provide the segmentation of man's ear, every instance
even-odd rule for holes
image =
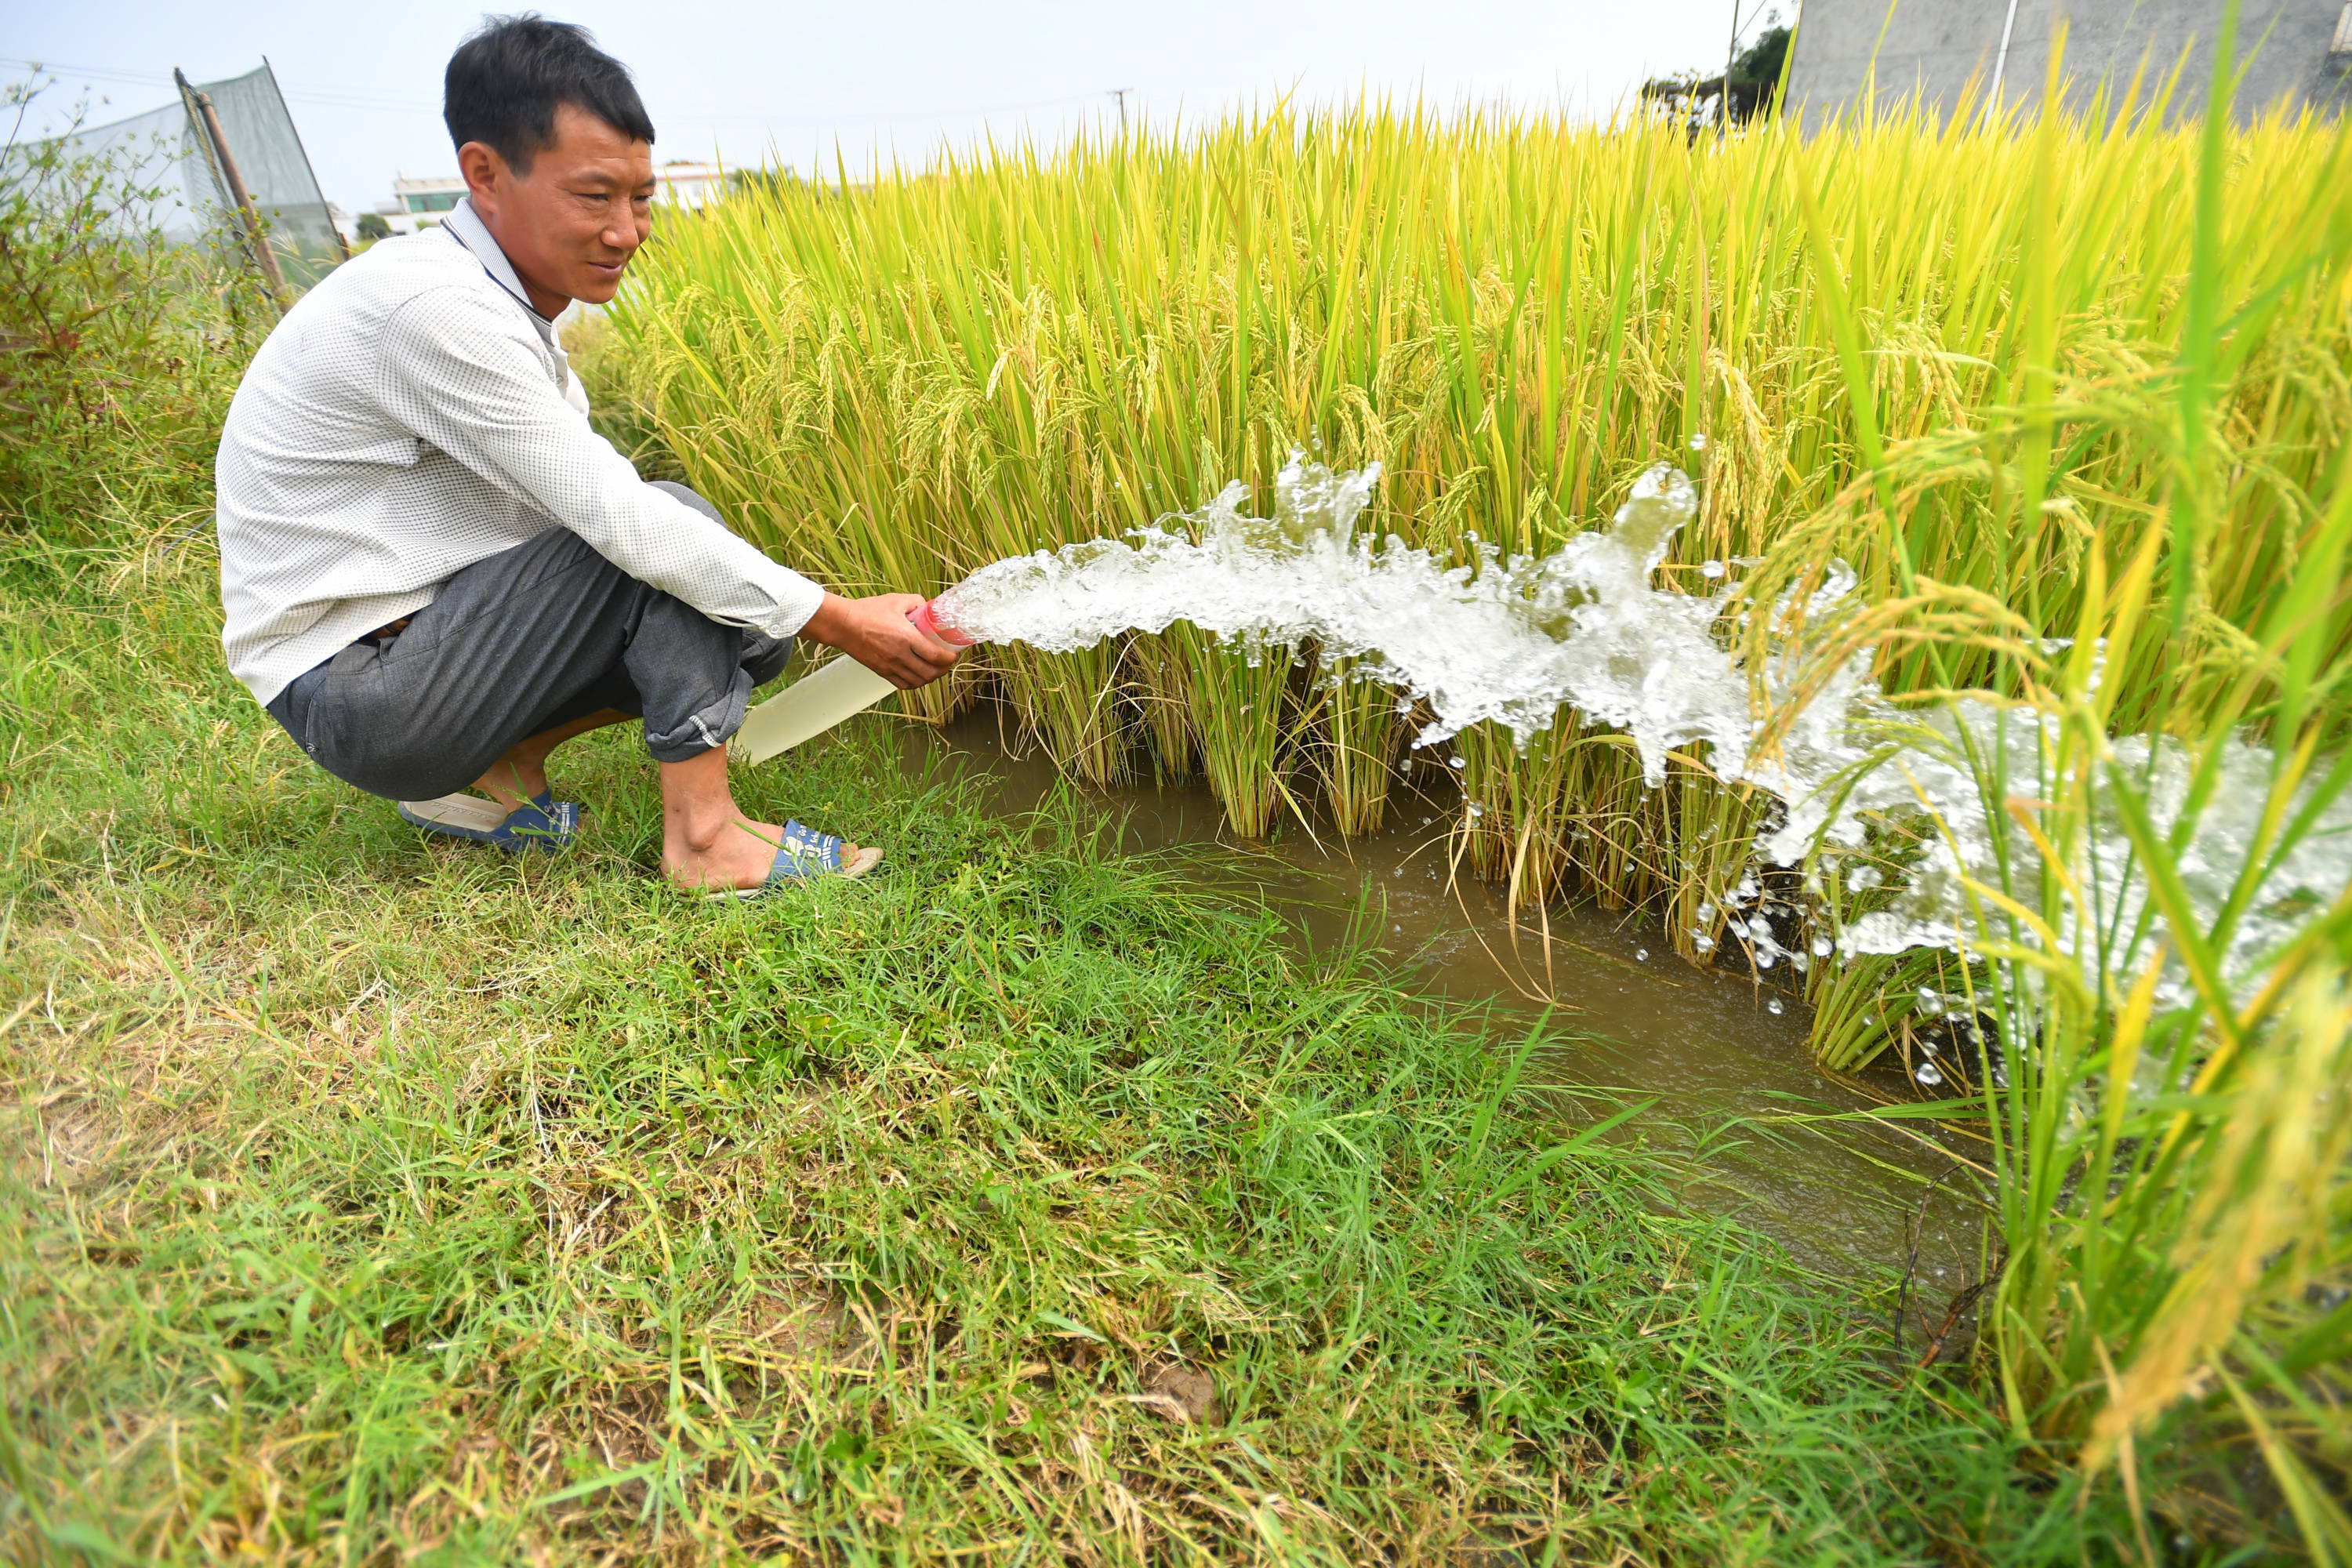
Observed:
[[[511,180],[511,173],[505,160],[495,149],[481,142],[468,142],[458,148],[457,154],[461,176],[477,205],[496,202],[499,188]]]

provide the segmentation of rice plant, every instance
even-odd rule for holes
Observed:
[[[1399,736],[1400,704],[1394,693],[1377,681],[1359,677],[1352,660],[1334,658],[1321,673],[1324,683],[1318,715],[1318,769],[1332,823],[1341,834],[1350,836],[1378,832],[1385,817]]]
[[[1991,748],[1974,759],[1981,794],[2010,820],[1994,871],[1963,878],[1970,910],[1954,950],[1864,959],[1814,977],[1823,1059],[1847,1066],[1894,1042],[1922,1085],[1950,1084],[1986,1144],[2002,1254],[1990,1279],[1983,1327],[2016,1433],[2082,1444],[2091,1467],[2119,1466],[2137,1500],[2135,1445],[2202,1424],[2237,1432],[2263,1459],[2315,1560],[2347,1562],[2352,1528],[2341,1506],[2351,1445],[2352,1126],[2339,1108],[2352,1077],[2347,955],[2352,952],[2352,888],[2343,888],[2250,967],[2232,967],[2232,927],[2259,914],[2264,876],[2326,826],[2352,777],[2341,691],[2352,671],[2352,651],[2327,609],[2345,600],[2352,492],[2332,486],[2332,500],[2305,540],[2301,569],[2231,651],[2236,667],[2201,710],[2172,714],[2188,798],[2177,822],[2159,831],[2156,803],[2181,783],[2112,742],[2118,690],[2102,668],[2159,616],[2165,536],[2151,533],[2120,557],[2104,528],[2088,540],[2075,641],[2054,658],[2022,642],[2000,650],[2046,742],[2037,749]],[[2271,764],[2242,855],[2218,864],[2198,839],[2204,816],[2228,808],[2217,786],[2224,759],[2250,731],[2269,737]],[[2116,882],[2084,875],[2089,839],[2126,834],[2133,853]],[[2190,885],[2217,880],[2229,890],[2217,913],[2199,905]],[[1807,879],[1827,887],[1839,879],[1816,861]],[[2209,658],[2191,661],[2201,685],[2217,675]]]
[[[1146,729],[1156,777],[1170,783],[1192,777],[1196,747],[1191,715],[1190,686],[1184,660],[1168,637],[1140,634],[1129,640],[1129,698],[1139,710]]]
[[[1886,588],[1847,633],[1935,686],[2030,717],[2029,744],[1967,748],[1994,851],[1990,867],[1960,874],[1968,908],[1950,951],[1874,958],[1815,982],[1826,1056],[1853,1062],[1898,1035],[1922,1084],[1958,1080],[1989,1144],[2002,1256],[1984,1324],[2016,1430],[2082,1443],[2090,1467],[2118,1466],[2137,1509],[2135,1444],[2201,1417],[2250,1438],[2315,1560],[2352,1561],[2352,1521],[2342,1508],[2351,1447],[2352,1128],[2339,1108],[2352,1072],[2347,1007],[2352,884],[2283,910],[2267,881],[2290,857],[2344,829],[2335,810],[2352,781],[2351,497],[2338,429],[2344,376],[2299,361],[2309,342],[2263,330],[2284,278],[2249,298],[2231,261],[2257,239],[2233,226],[2224,191],[2233,141],[2218,100],[2198,137],[2176,352],[2063,362],[2052,319],[2029,307],[2017,395],[1950,429],[1884,448],[1839,501],[1779,542],[1753,586],[1759,604],[1827,569],[1830,552],[1873,561]],[[1935,580],[1916,565],[1923,520],[2000,520],[2058,519],[2067,535],[2032,574],[1992,554],[1975,584]],[[1834,247],[1821,247],[1822,284],[1852,372],[1862,310]],[[2042,244],[2021,256],[2027,306],[2075,262],[2069,249]],[[1806,870],[1823,904],[1877,896],[1822,854]],[[2306,233],[2303,267],[2341,278],[2341,215],[2333,237]],[[2059,142],[2046,125],[2029,138],[2047,171]],[[2258,920],[2273,933],[2249,950],[2241,934]],[[2293,384],[2314,395],[2284,425]],[[1956,699],[1914,689],[1923,708]]]
[[[1181,669],[1191,729],[1197,739],[1203,774],[1234,831],[1249,838],[1265,836],[1288,789],[1281,767],[1291,731],[1285,707],[1293,662],[1290,649],[1227,648],[1181,621],[1163,637],[1169,651]]]
[[[2352,221],[2336,129],[2279,118],[2229,134],[2206,291],[2188,290],[2198,139],[2117,104],[2024,122],[1895,115],[1806,139],[1775,129],[1695,145],[1672,129],[1366,107],[1251,119],[876,174],[863,189],[769,182],[699,216],[667,219],[614,315],[613,378],[687,472],[760,540],[851,588],[937,590],[995,556],[1120,532],[1199,503],[1234,478],[1263,488],[1293,446],[1317,437],[1334,464],[1387,466],[1371,528],[1469,561],[1477,543],[1543,551],[1605,514],[1634,471],[1664,457],[1702,473],[1706,509],[1665,570],[1691,587],[1804,530],[1826,530],[1882,598],[1912,576],[1982,592],[2046,629],[2073,619],[2089,504],[2154,517],[2167,479],[2162,460],[2128,418],[2069,435],[2049,421],[1996,472],[1977,445],[1989,410],[2046,399],[2061,383],[2115,395],[2174,361],[2196,300],[2228,300],[2236,319],[2201,406],[2230,458],[2207,610],[2231,621],[2289,563],[2321,463],[2347,426],[2345,263]],[[1104,734],[1122,667],[1108,658],[1081,671],[1014,655],[990,659],[1019,712],[1093,778],[1122,772]],[[1839,499],[1891,457],[1976,468],[1984,483],[1908,495],[1900,552],[1883,551]],[[1640,780],[1597,764],[1574,782],[1589,797],[1528,808],[1613,833],[1643,814]],[[2001,679],[1999,660],[1957,649],[1933,672],[1917,651],[1889,653],[1880,674],[1892,690]],[[2126,724],[2155,711],[2170,682],[2159,638],[2114,669]],[[1637,896],[1654,902],[1683,879],[1672,867],[1642,866]],[[1611,879],[1646,853],[1612,837]],[[1192,740],[1147,724],[1154,750]]]

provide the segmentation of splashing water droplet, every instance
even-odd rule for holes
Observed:
[[[1916,1068],[1914,1074],[1916,1081],[1924,1087],[1936,1087],[1943,1082],[1943,1073],[1931,1062],[1922,1062]]]
[[[1436,744],[1476,722],[1499,722],[1522,742],[1548,728],[1564,701],[1592,721],[1631,731],[1648,783],[1663,784],[1670,750],[1704,742],[1716,749],[1718,771],[1744,767],[1751,727],[1747,677],[1710,634],[1717,602],[1652,585],[1674,537],[1696,511],[1696,491],[1687,477],[1664,465],[1640,475],[1611,527],[1573,536],[1551,556],[1509,556],[1472,531],[1462,536],[1474,559],[1463,568],[1428,551],[1356,535],[1353,524],[1372,496],[1380,468],[1339,474],[1297,451],[1276,479],[1274,518],[1245,516],[1248,487],[1233,483],[1196,513],[1165,518],[1123,541],[1096,540],[992,563],[940,596],[935,616],[983,641],[1020,641],[1045,652],[1070,652],[1129,630],[1160,633],[1178,618],[1246,651],[1315,640],[1326,656],[1429,704],[1433,719],[1418,739]]]
[[[2042,877],[2035,850],[2005,834],[1966,758],[2007,754],[2029,778],[2040,758],[2058,776],[2059,722],[2028,707],[1964,700],[1904,709],[1882,696],[1871,679],[1875,649],[1859,647],[1826,674],[1806,651],[1855,611],[1856,572],[1841,561],[1769,604],[1725,585],[1699,595],[1661,588],[1654,580],[1698,500],[1689,477],[1664,464],[1640,474],[1609,527],[1573,535],[1550,555],[1511,555],[1471,531],[1438,552],[1355,531],[1381,471],[1337,472],[1298,451],[1276,478],[1272,518],[1246,516],[1247,486],[1232,483],[1204,506],[1118,539],[1091,540],[986,565],[935,601],[934,618],[973,637],[1066,653],[1129,631],[1160,633],[1180,618],[1253,659],[1317,643],[1327,663],[1399,689],[1401,711],[1427,711],[1416,745],[1439,744],[1475,723],[1496,724],[1524,745],[1569,707],[1586,723],[1626,731],[1650,786],[1664,784],[1672,752],[1703,749],[1717,779],[1759,787],[1786,810],[1759,841],[1757,865],[1800,866],[1817,850],[1854,856],[1908,842],[1900,871],[1855,865],[1843,879],[1874,906],[1841,921],[1834,947],[1851,959],[1927,947],[1959,951],[1981,941],[1966,889]],[[2180,861],[2234,870],[2263,833],[2276,758],[2257,742],[2226,737],[2201,753],[2168,737],[2120,736],[2077,789],[2103,772],[2138,781],[2160,836],[2172,833],[2189,799],[2207,802],[2188,829]],[[2262,962],[2332,902],[2352,871],[2352,793],[2317,809],[2296,847],[2280,855],[2235,924],[2217,967],[2253,986],[2268,970]],[[2060,872],[2075,885],[2114,889],[2095,913],[2070,914],[2053,935],[2087,972],[2134,973],[2171,933],[2152,906],[2147,867],[2119,829],[2093,827]],[[2199,878],[2188,889],[2201,927],[2235,894],[2233,876]],[[1759,627],[1775,656],[1759,669],[1746,667],[1724,630],[1732,623]],[[2194,993],[2178,960],[2168,960],[2157,1005],[2182,1005]],[[1726,901],[1741,906],[1761,891],[1750,868]],[[1769,756],[1751,749],[1767,719],[1779,721]],[[1933,828],[1906,839],[1880,838],[1877,825]],[[2200,766],[2212,769],[2210,789],[2189,787]]]
[[[1769,1000],[1767,1004],[1767,1009],[1771,1014],[1777,1016],[1783,1014],[1784,1010],[1783,1003],[1776,997]]]

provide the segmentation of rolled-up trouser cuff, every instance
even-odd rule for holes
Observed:
[[[683,722],[657,732],[650,717],[646,723],[645,737],[648,752],[656,762],[667,763],[682,763],[725,744],[742,725],[753,683],[749,673],[739,667],[720,700],[687,715]]]

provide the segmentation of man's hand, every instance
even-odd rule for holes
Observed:
[[[835,647],[903,689],[922,687],[948,673],[961,651],[920,633],[907,617],[926,601],[919,595],[895,593],[849,600],[829,592],[799,634],[813,641]]]

